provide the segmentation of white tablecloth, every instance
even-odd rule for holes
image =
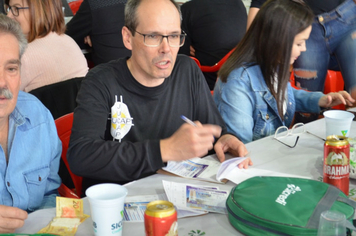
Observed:
[[[250,143],[246,145],[249,151],[254,164],[252,168],[256,168],[269,170],[302,176],[318,180],[322,180],[323,153],[324,141],[308,133],[302,133],[295,148],[290,148],[273,139],[273,137],[267,137]],[[230,224],[226,215],[213,213],[197,217],[178,219],[178,229],[179,235],[189,235],[188,233],[199,230],[207,235],[240,235]],[[229,181],[226,185],[215,184],[193,180],[188,180],[183,178],[157,174],[134,182],[127,185],[129,195],[146,195],[164,193],[162,183],[162,179],[170,181],[206,185],[216,185],[223,190],[230,190],[235,184]],[[24,227],[16,231],[19,233],[34,233],[49,223],[55,214],[55,208],[37,211],[29,215]],[[144,227],[143,223],[124,222],[123,231],[123,236],[144,235]],[[321,137],[325,138],[325,121],[322,119],[305,125],[307,130],[312,133]],[[88,236],[93,235],[91,217],[79,226],[76,236]],[[350,182],[350,197],[354,199],[356,191],[356,181],[352,179]],[[84,198],[84,213],[90,214],[87,198]],[[354,121],[351,130],[350,137],[356,137],[356,126]],[[292,136],[290,139],[296,138]]]

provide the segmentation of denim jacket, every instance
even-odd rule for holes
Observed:
[[[55,207],[55,198],[58,193],[57,188],[61,185],[61,180],[58,174],[59,164],[62,148],[51,113],[47,110],[37,98],[27,93],[19,91],[16,107],[9,117],[8,153],[9,159],[7,164],[4,151],[0,146],[0,204],[19,208],[30,212],[40,208]]]
[[[288,82],[286,102],[287,106],[283,121],[278,113],[277,102],[269,90],[264,80],[259,65],[253,65],[255,66],[237,68],[232,71],[228,77],[227,82],[223,83],[219,78],[216,84],[214,91],[214,100],[227,126],[228,131],[237,136],[242,142],[247,143],[261,138],[273,134],[277,128],[284,125],[289,127],[293,119],[295,111],[306,112],[319,112],[320,108],[318,104],[319,99],[324,95],[320,92],[310,92],[294,89]]]

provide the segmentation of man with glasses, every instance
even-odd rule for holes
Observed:
[[[222,162],[225,158],[224,152],[230,151],[234,156],[244,156],[248,153],[244,145],[235,137],[226,133],[225,125],[215,105],[202,73],[193,60],[186,56],[182,55],[177,56],[179,48],[184,43],[185,35],[181,30],[179,6],[172,0],[129,0],[126,5],[125,12],[125,26],[122,30],[124,44],[133,53],[130,58],[121,59],[97,66],[90,70],[83,82],[77,98],[78,106],[75,111],[71,138],[68,153],[68,159],[72,172],[83,177],[83,190],[96,183],[111,182],[122,184],[153,174],[169,161],[178,161],[206,155],[213,148]],[[180,118],[183,115],[195,121],[194,125],[186,123]],[[249,159],[239,167],[246,167],[252,163]]]

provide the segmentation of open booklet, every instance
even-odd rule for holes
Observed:
[[[183,161],[169,161],[165,167],[161,169],[165,171],[185,178],[189,178],[211,182],[220,183],[225,183],[227,180],[223,178],[220,178],[224,173],[230,171],[246,158],[240,157],[234,158],[228,157],[230,158],[222,163],[221,164],[216,155],[211,155],[203,158],[195,158]]]
[[[220,164],[220,162],[215,154],[201,158],[195,158],[188,160],[177,162],[173,161],[169,161],[166,167],[162,168],[163,171],[158,171],[158,173],[171,173],[178,176],[205,181],[217,183],[226,183],[228,180],[238,184],[247,179],[256,176],[279,176],[298,177],[302,177],[299,176],[283,173],[261,169],[256,168],[252,166],[247,169],[241,169],[237,166],[247,157],[233,157],[226,155],[226,160]]]
[[[144,215],[146,208],[147,204],[152,201],[160,200],[164,200],[168,201],[170,199],[168,199],[166,194],[159,194],[155,195],[144,195],[130,196],[126,197],[124,205],[124,221],[129,222],[144,222]],[[177,213],[177,218],[182,218],[195,216],[200,215],[206,214],[209,212],[196,210],[195,209],[181,208],[177,206],[176,205]]]
[[[202,214],[210,212],[225,214],[227,213],[225,203],[226,205],[226,200],[229,194],[229,191],[219,190],[219,188],[217,187],[198,185],[194,185],[182,183],[179,183],[162,180],[163,185],[168,199],[171,202],[175,205],[177,209],[182,210],[190,211],[195,210],[202,213]]]

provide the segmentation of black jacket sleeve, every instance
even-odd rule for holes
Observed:
[[[73,17],[68,23],[66,26],[66,34],[73,38],[79,46],[83,49],[89,47],[84,44],[84,38],[89,35],[90,35],[92,28],[92,16],[90,6],[87,0],[84,0],[80,6],[79,10],[77,12]]]
[[[5,8],[4,4],[4,0],[0,0],[0,13],[6,14],[5,13],[5,11],[4,6]]]

